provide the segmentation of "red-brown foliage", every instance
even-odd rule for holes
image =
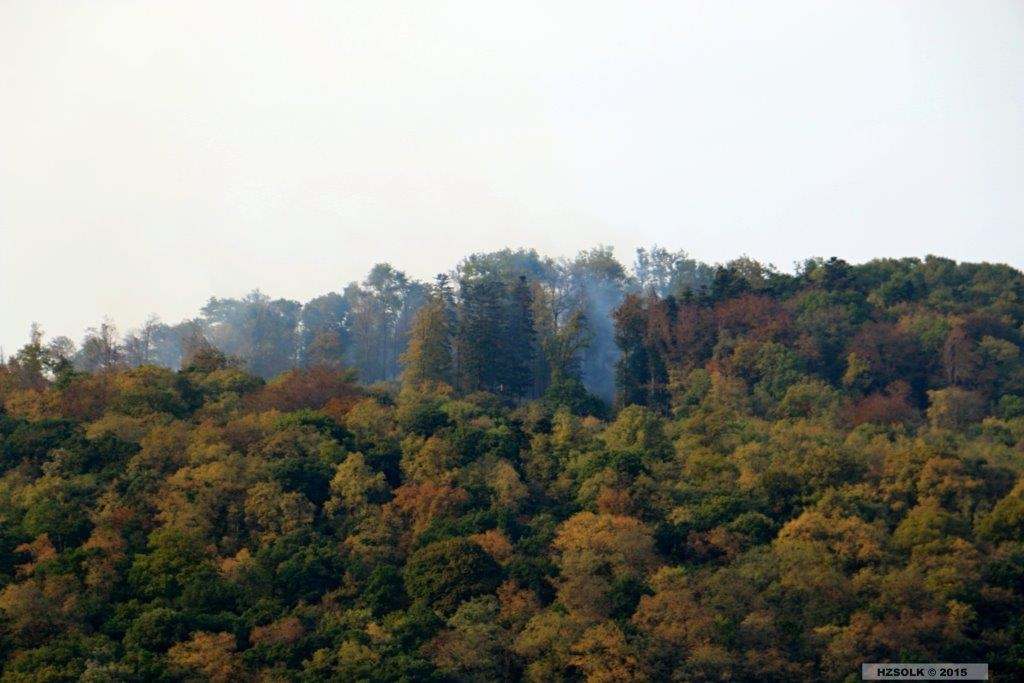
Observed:
[[[846,408],[844,415],[846,422],[852,426],[868,423],[883,425],[913,422],[919,419],[919,411],[912,407],[909,401],[909,387],[906,382],[898,381],[887,387],[884,392],[876,392],[868,395]]]
[[[355,403],[362,395],[353,372],[325,366],[314,366],[307,369],[290,370],[269,383],[250,399],[255,406],[264,409],[275,409],[287,412],[304,409],[321,409],[334,398]]]

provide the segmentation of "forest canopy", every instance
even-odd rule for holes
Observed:
[[[861,662],[989,662],[994,680],[1024,678],[1024,274],[1008,266],[962,263],[933,256],[850,264],[838,258],[806,260],[791,275],[746,257],[715,266],[657,247],[640,250],[628,269],[601,246],[560,261],[523,250],[472,255],[431,282],[420,282],[387,264],[376,265],[364,280],[302,303],[254,292],[240,299],[211,298],[194,319],[170,325],[155,318],[123,335],[106,319],[77,342],[32,328],[27,344],[0,363],[0,681],[210,680],[214,681],[413,680],[648,681],[677,680],[859,680]]]

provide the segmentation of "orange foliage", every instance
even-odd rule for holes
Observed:
[[[263,409],[275,409],[288,412],[304,409],[320,409],[333,399],[356,402],[362,393],[355,383],[355,374],[351,371],[345,371],[327,366],[315,366],[308,369],[298,369],[287,371],[269,383],[249,399],[252,404]]]
[[[349,412],[359,401],[361,397],[357,394],[340,397],[333,397],[322,407],[322,412],[338,422],[343,423],[345,418]]]
[[[775,299],[750,293],[718,303],[714,310],[714,320],[720,331],[725,329],[735,336],[741,336],[764,341],[778,341],[787,335],[790,324],[790,315]]]
[[[876,392],[847,407],[844,415],[847,423],[853,426],[868,423],[884,425],[906,423],[914,421],[918,418],[918,411],[911,406],[908,400],[909,389],[904,382],[896,382],[884,392]]]
[[[201,680],[207,680],[213,683],[230,683],[245,679],[242,669],[239,655],[235,652],[236,648],[235,637],[229,633],[219,633],[197,632],[188,641],[176,644],[167,653],[168,661],[176,668],[198,675]]]
[[[397,521],[402,529],[406,530],[405,539],[411,541],[424,532],[435,519],[455,515],[469,499],[469,494],[463,489],[428,482],[420,484],[406,484],[395,489],[393,499],[383,507],[384,518]]]
[[[264,643],[273,644],[294,644],[300,640],[307,630],[296,616],[289,616],[264,626],[253,626],[249,638],[253,645]]]
[[[36,537],[33,541],[19,545],[15,548],[15,552],[20,553],[27,553],[31,555],[31,561],[27,563],[15,566],[18,576],[26,576],[31,574],[37,566],[51,560],[56,559],[57,553],[47,533],[42,533]]]
[[[541,605],[540,600],[534,592],[520,587],[515,581],[510,579],[501,584],[497,590],[500,607],[499,617],[505,622],[521,626],[534,615],[540,611]]]
[[[470,538],[478,544],[494,559],[501,564],[507,563],[511,557],[513,552],[513,547],[507,536],[501,531],[496,529],[492,529],[485,532],[471,535]]]
[[[116,397],[117,390],[109,374],[102,373],[95,375],[75,378],[61,391],[60,400],[60,411],[62,416],[83,421],[89,421],[97,419],[103,414]]]
[[[597,507],[599,512],[604,514],[619,515],[630,515],[633,511],[633,503],[628,491],[605,487],[598,496],[596,501]]]

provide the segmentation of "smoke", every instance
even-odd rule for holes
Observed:
[[[590,345],[585,351],[581,363],[582,379],[586,389],[610,404],[614,401],[615,389],[615,366],[621,353],[614,341],[614,324],[612,313],[621,302],[624,292],[617,283],[601,279],[583,278],[584,309],[593,334]]]

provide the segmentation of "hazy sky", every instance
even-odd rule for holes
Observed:
[[[0,342],[9,353],[25,341],[30,321],[75,338],[107,313],[127,330],[155,311],[170,323],[193,315],[211,294],[235,297],[257,287],[272,295],[304,300],[363,277],[373,263],[387,260],[417,277],[428,277],[471,252],[519,245],[562,256],[605,242],[627,263],[636,246],[657,243],[714,263],[745,253],[787,270],[807,256],[873,257],[935,254],[1024,265],[1024,2],[855,0],[848,2],[610,2],[266,1],[0,0]]]

